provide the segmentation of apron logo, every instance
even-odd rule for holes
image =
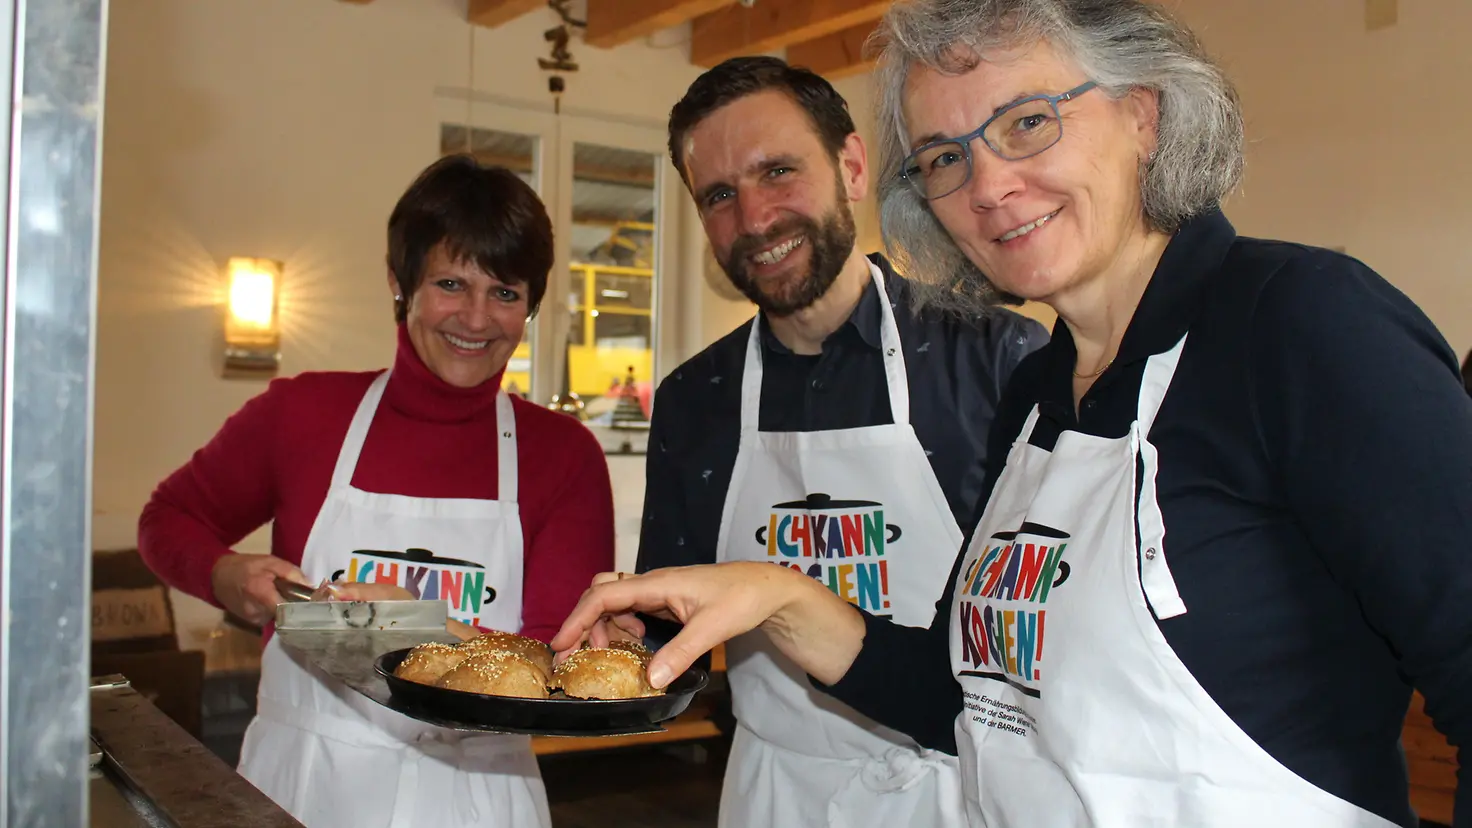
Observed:
[[[418,600],[446,600],[451,618],[476,626],[484,609],[496,599],[497,591],[485,582],[485,568],[477,562],[436,556],[432,551],[421,548],[410,548],[404,551],[353,550],[347,568],[334,571],[332,580],[350,583],[388,583],[404,587]]]
[[[961,574],[955,597],[962,661],[973,667],[958,674],[1006,683],[1029,697],[1041,697],[1036,684],[1041,680],[1046,626],[1046,604],[1052,591],[1067,581],[1070,567],[1064,559],[1069,533],[1038,524],[1024,523],[1020,529],[993,535]]]
[[[885,523],[883,503],[858,500],[838,501],[825,494],[813,493],[802,500],[772,505],[767,524],[755,530],[755,542],[766,549],[770,561],[802,572],[824,584],[835,594],[852,604],[879,617],[887,617],[891,614],[887,548],[902,536],[900,526]]]

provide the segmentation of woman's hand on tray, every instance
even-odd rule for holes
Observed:
[[[214,565],[211,576],[213,592],[218,602],[235,615],[257,625],[263,625],[274,619],[276,606],[283,600],[276,587],[276,577],[310,586],[310,581],[298,567],[280,558],[270,555],[232,553],[221,557]]]

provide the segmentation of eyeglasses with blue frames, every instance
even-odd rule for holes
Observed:
[[[959,190],[970,180],[973,165],[970,145],[979,137],[993,153],[1006,160],[1021,160],[1045,152],[1061,139],[1062,127],[1058,109],[1059,104],[1073,99],[1094,88],[1097,83],[1090,81],[1057,95],[1039,95],[1022,99],[995,113],[976,130],[964,136],[936,141],[922,146],[904,160],[899,174],[926,200],[938,199]]]

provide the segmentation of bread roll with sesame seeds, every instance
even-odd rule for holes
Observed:
[[[608,646],[611,649],[621,649],[633,653],[646,663],[652,658],[653,652],[640,642],[627,640],[611,640]]]
[[[528,698],[547,698],[549,694],[545,677],[540,668],[529,659],[517,653],[506,651],[497,651],[472,655],[441,677],[436,686],[447,689],[480,694]]]
[[[645,659],[627,649],[610,647],[583,649],[575,652],[556,668],[553,681],[567,697],[587,699],[628,699],[662,695],[664,691],[653,688],[648,682]]]
[[[527,637],[500,631],[489,631],[460,643],[457,647],[473,654],[500,652],[514,652],[528,659],[542,671],[544,684],[549,681],[553,671],[553,652],[543,642]]]
[[[425,684],[434,684],[446,673],[455,668],[471,654],[451,645],[432,642],[415,646],[394,670],[394,675],[409,681]]]

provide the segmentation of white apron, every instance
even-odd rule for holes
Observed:
[[[860,608],[910,626],[928,626],[963,537],[910,423],[906,365],[881,271],[870,264],[882,311],[882,348],[894,424],[812,433],[759,432],[758,427],[762,373],[759,320],[753,319],[743,378],[740,445],[724,507],[717,548],[720,560],[763,560],[800,569]],[[763,633],[751,632],[727,643],[728,671],[738,727],[728,761],[718,823],[724,828],[911,826],[945,828],[962,824],[958,768],[955,758],[921,748],[909,738],[881,726],[810,686],[803,671],[781,656]],[[840,395],[831,404],[846,404]]]
[[[550,827],[550,815],[537,762],[526,736],[473,735],[427,725],[379,706],[287,652],[274,636],[263,653],[257,715],[246,732],[239,772],[308,828]],[[397,583],[424,599],[447,599],[452,618],[510,632],[520,631],[523,545],[517,501],[517,454],[513,409],[504,391],[497,399],[498,457],[498,500],[432,499],[370,493],[351,487],[354,470],[390,372],[385,372],[370,386],[354,416],[336,464],[328,494],[305,544],[301,569],[314,584],[324,579]]]
[[[1051,453],[1027,444],[1040,413],[1035,405],[1014,445],[958,574],[950,630],[952,667],[963,690],[965,707],[956,724],[969,823],[989,828],[1133,828],[1180,826],[1204,828],[1394,828],[1393,824],[1311,785],[1272,758],[1220,710],[1168,645],[1155,620],[1186,613],[1167,564],[1168,545],[1156,496],[1157,450],[1147,439],[1186,342],[1184,336],[1172,350],[1149,358],[1139,396],[1137,418],[1126,437],[1106,439],[1064,430]]]

